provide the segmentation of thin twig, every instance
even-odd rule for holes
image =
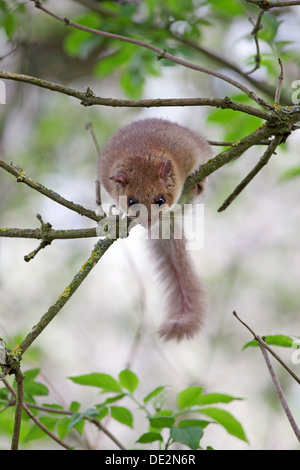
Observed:
[[[258,37],[258,33],[262,27],[261,21],[264,13],[264,10],[260,10],[258,16],[256,23],[253,22],[252,18],[249,18],[249,20],[253,26],[253,29],[251,33],[254,37],[255,45],[256,47],[255,64],[254,68],[248,72],[247,71],[247,75],[251,74],[259,68],[261,60],[259,42]]]
[[[259,336],[239,317],[235,311],[234,310],[233,314],[239,321],[242,324],[250,331],[256,341],[262,346],[280,363],[287,371],[300,386],[300,379],[290,367],[277,355],[263,339]]]
[[[129,43],[148,49],[154,52],[158,55],[158,59],[166,59],[183,66],[218,78],[230,84],[244,92],[248,97],[255,101],[261,106],[272,109],[272,105],[256,95],[253,91],[249,90],[246,86],[231,78],[223,74],[197,65],[175,56],[153,45],[140,40],[120,35],[83,26],[72,21],[67,18],[64,18],[54,13],[43,6],[41,1],[37,0],[30,0],[34,2],[36,7],[40,9],[45,13],[68,26],[70,26],[79,30],[96,35]]]
[[[276,136],[270,144],[257,164],[248,174],[235,189],[227,199],[223,203],[218,210],[219,213],[227,209],[229,206],[236,198],[246,187],[253,179],[258,173],[268,162],[278,146],[281,142],[283,138],[282,136]]]
[[[10,51],[5,54],[4,53],[1,57],[0,55],[0,61],[3,60],[12,54],[17,50],[18,46],[19,45],[14,45]]]
[[[17,386],[17,392],[15,393],[16,401],[15,415],[13,432],[11,446],[11,450],[18,450],[19,444],[20,429],[21,427],[23,403],[24,391],[24,378],[19,368],[17,368],[15,372],[15,378]],[[4,382],[6,381],[4,378]]]
[[[277,106],[279,106],[280,100],[281,90],[284,78],[284,73],[282,61],[279,57],[278,60],[280,67],[280,74],[278,79],[278,83],[276,89],[274,101],[274,105]]]
[[[36,255],[37,253],[51,244],[51,240],[42,240],[38,247],[27,255],[24,256],[24,260],[27,262],[31,261]],[[41,224],[41,231],[43,234],[46,230],[47,231],[52,228],[52,225],[49,223],[44,223],[44,222],[40,214],[37,214],[37,217]]]
[[[51,244],[51,241],[42,241],[37,248],[32,251],[28,254],[24,256],[24,261],[26,262],[30,262],[37,254],[37,253]]]
[[[94,424],[97,428],[105,434],[122,450],[126,450],[126,449],[114,435],[105,427],[101,424],[101,422],[95,419],[89,419],[90,422]]]
[[[91,136],[96,149],[98,159],[100,158],[101,154],[101,149],[100,147],[97,139],[94,132],[92,123],[90,122],[86,124],[86,130],[88,130]],[[97,177],[97,179],[95,183],[96,203],[97,207],[101,206],[101,186],[100,181]]]
[[[96,149],[97,155],[99,158],[101,154],[101,149],[100,147],[97,139],[94,132],[92,122],[88,122],[85,127],[89,132],[91,136]]]
[[[262,353],[266,363],[269,371],[276,390],[285,413],[296,436],[299,442],[300,442],[300,431],[297,425],[288,405],[282,389],[280,385],[279,381],[275,373],[273,368],[267,351],[265,347],[260,344],[260,349]]]

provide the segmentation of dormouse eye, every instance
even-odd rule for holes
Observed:
[[[163,205],[165,203],[165,199],[162,195],[157,201],[156,204],[159,206]]]
[[[128,198],[128,206],[131,206],[138,203],[138,202],[132,199],[133,198]]]

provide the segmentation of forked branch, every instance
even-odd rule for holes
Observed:
[[[254,338],[258,343],[266,363],[269,371],[277,393],[280,401],[282,405],[284,411],[288,419],[298,441],[300,442],[300,431],[288,405],[278,379],[272,366],[268,353],[270,353],[289,373],[296,381],[300,385],[300,379],[289,367],[270,347],[263,339],[259,336],[243,321],[240,318],[234,310],[233,314],[239,321],[242,324],[251,332]]]
[[[218,212],[221,212],[228,208],[228,207],[253,179],[259,172],[269,161],[272,155],[275,153],[276,149],[280,144],[283,138],[282,136],[276,136],[270,144],[257,164],[239,184],[228,198],[224,202],[218,210]]]

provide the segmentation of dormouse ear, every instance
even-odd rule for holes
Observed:
[[[129,182],[129,177],[127,173],[123,170],[119,170],[116,174],[111,176],[110,179],[116,182],[122,184],[120,185],[126,186]]]
[[[169,159],[162,162],[158,165],[157,170],[158,177],[164,181],[166,181],[169,173],[171,169],[171,159],[170,161]]]

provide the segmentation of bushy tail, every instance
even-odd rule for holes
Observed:
[[[167,313],[167,317],[159,329],[159,335],[166,340],[170,340],[174,339],[179,341],[185,338],[191,338],[200,328],[203,323],[205,314],[205,296],[201,282],[198,277],[192,264],[187,251],[185,238],[177,239],[172,238],[170,239],[152,239],[147,241],[151,244],[152,254],[157,260],[159,276],[163,291],[166,293]]]

